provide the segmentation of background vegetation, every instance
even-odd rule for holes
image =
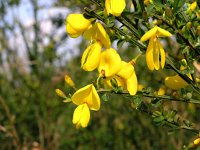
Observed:
[[[105,150],[115,149],[126,150],[143,149],[148,150],[163,149],[182,149],[184,145],[188,145],[197,137],[195,132],[184,130],[177,130],[157,124],[150,115],[134,108],[134,104],[130,102],[129,98],[121,95],[108,94],[109,100],[103,98],[100,111],[92,114],[91,120],[89,126],[85,129],[76,129],[71,122],[73,111],[75,106],[67,103],[63,103],[61,98],[55,94],[55,89],[59,88],[68,93],[75,92],[65,84],[64,79],[65,74],[69,74],[72,77],[79,88],[93,81],[97,73],[86,72],[80,69],[80,55],[74,58],[69,60],[63,65],[63,58],[57,55],[58,45],[63,44],[68,37],[65,33],[58,42],[51,33],[48,36],[49,41],[47,45],[42,42],[43,36],[40,31],[40,22],[38,19],[38,14],[43,8],[38,7],[38,0],[29,0],[32,6],[32,11],[34,18],[33,26],[31,27],[34,34],[34,38],[30,41],[25,37],[29,33],[18,18],[11,18],[14,21],[10,24],[5,18],[6,13],[12,8],[21,4],[23,0],[10,0],[6,1],[1,1],[0,42],[1,40],[0,51],[0,146],[0,150],[23,149],[41,150],[72,149],[86,150],[90,149]],[[196,123],[196,127],[200,127],[200,109],[199,105],[167,101],[162,103],[162,108],[157,102],[159,109],[171,111],[176,111],[184,118]],[[136,73],[138,77],[139,83],[147,87],[151,86],[153,91],[158,90],[166,75],[162,72],[149,72],[142,56],[138,61],[136,67]],[[60,0],[53,3],[51,7],[59,8],[64,7],[70,9],[74,12],[79,11],[86,6],[88,6],[87,1],[80,0],[67,0],[69,1]],[[18,31],[22,37],[27,55],[27,62],[26,66],[18,54],[19,48],[9,44],[10,35],[14,36]],[[119,52],[125,60],[135,57],[138,52],[133,52],[133,48],[129,45],[121,48]],[[60,16],[55,18],[50,18],[56,30],[61,27],[65,26],[65,17]],[[85,48],[85,42],[82,40],[80,44],[80,54]],[[170,54],[177,56],[175,60],[182,57],[177,54],[180,52],[176,51]],[[173,43],[167,42],[168,47],[178,46]],[[169,74],[168,70],[164,72]],[[186,91],[178,91],[183,93]]]

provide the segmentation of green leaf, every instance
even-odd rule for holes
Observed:
[[[126,41],[124,40],[118,40],[117,45],[118,49],[121,48]]]
[[[156,123],[162,122],[165,118],[161,115],[161,116],[156,117],[152,120]]]
[[[67,103],[72,101],[71,98],[67,97],[65,97],[67,98],[62,101],[65,103]]]
[[[109,98],[107,94],[106,93],[102,95],[102,100],[104,101],[108,101]]]
[[[173,12],[176,13],[181,7],[182,9],[182,7],[186,2],[186,0],[174,0],[173,7]]]
[[[146,7],[147,16],[149,16],[152,12],[154,8],[154,5],[151,4]],[[140,18],[139,16],[138,18]]]
[[[153,0],[154,7],[158,10],[161,10],[164,6],[162,2],[162,0]]]
[[[140,97],[141,96],[135,96],[134,98],[133,96],[133,101],[135,105],[136,109],[137,108],[141,105],[142,101]]]

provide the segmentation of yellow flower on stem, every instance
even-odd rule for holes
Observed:
[[[115,16],[120,16],[123,11],[125,8],[126,4],[125,0],[105,0],[105,6],[106,12],[108,15],[111,14]]]
[[[72,79],[69,75],[65,75],[65,82],[71,87],[75,89],[75,85]]]
[[[75,110],[73,116],[73,121],[72,119],[73,124],[76,124],[76,128],[78,128],[83,127],[83,128],[87,127],[88,124],[90,119],[90,112],[87,104],[86,103],[79,105]]]
[[[73,121],[74,125],[75,123],[77,128],[81,127],[85,127],[87,126],[90,119],[90,113],[89,109],[91,110],[98,111],[100,108],[100,99],[98,94],[93,84],[90,84],[76,91],[71,98],[73,103],[79,106],[75,109],[73,116]]]
[[[81,67],[86,71],[92,71],[98,67],[100,60],[101,51],[102,45],[100,42],[96,42],[92,44],[88,47],[87,48],[84,52],[82,56],[81,63]]]
[[[79,36],[85,31],[86,31],[91,24],[91,21],[85,18],[84,18],[83,14],[69,14],[67,18],[66,19],[66,31],[69,35],[70,37],[75,38]]]
[[[107,49],[101,53],[100,64],[99,62],[98,70],[101,76],[106,77],[110,77],[114,75],[121,70],[121,68],[122,62],[120,57],[116,50],[112,48],[108,48],[110,49]]]
[[[150,5],[148,4],[152,3],[152,0],[144,0],[144,4],[146,5]]]
[[[66,98],[66,96],[63,91],[59,90],[61,89],[56,89],[55,91],[57,95],[63,98]]]
[[[165,85],[170,88],[174,90],[178,90],[182,88],[184,88],[189,84],[178,75],[176,75],[174,76],[166,77],[165,80]],[[180,70],[182,70],[186,69],[187,63],[185,59],[184,60],[183,58],[182,63],[186,64],[184,65],[185,66],[181,65]],[[191,75],[189,74],[186,75],[191,79],[192,79]]]
[[[102,43],[106,48],[110,48],[111,43],[110,40],[110,39],[102,24],[100,22],[96,22],[94,25],[89,27],[87,31],[84,32],[84,37],[88,40],[93,41],[97,41]]]
[[[160,68],[164,68],[165,62],[165,52],[159,40],[159,37],[166,37],[171,36],[173,35],[169,32],[157,26],[156,26],[144,34],[140,40],[142,42],[149,40],[150,40],[147,48],[146,55],[146,60],[148,68],[153,71],[155,68],[155,70],[159,70]]]
[[[130,95],[135,95],[137,91],[138,84],[137,79],[134,68],[131,64],[132,63],[129,63],[122,61],[122,66],[120,71],[113,76],[108,78],[103,79],[105,86],[108,86],[106,87],[112,88],[112,86],[110,82],[110,81],[113,77],[117,82],[118,86],[121,86],[122,87],[129,92]]]
[[[197,6],[197,1],[195,1],[191,4],[189,4],[189,6],[187,10],[187,13],[189,13],[193,11],[194,11]]]

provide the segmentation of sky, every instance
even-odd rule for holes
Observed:
[[[59,44],[60,37],[64,34],[66,34],[65,28],[65,24],[60,28],[55,30],[55,26],[52,23],[50,19],[51,17],[55,17],[60,13],[65,20],[66,16],[70,13],[70,10],[65,7],[53,7],[53,4],[57,1],[55,0],[38,0],[38,4],[40,9],[38,12],[38,19],[40,26],[42,38],[44,44],[48,44],[49,40],[47,35],[53,35],[53,37]],[[30,2],[30,0],[21,0],[19,6],[14,6],[8,9],[7,13],[5,17],[6,22],[10,24],[13,24],[13,18],[14,18],[20,21],[25,29],[26,34],[26,38],[30,41],[34,39],[34,34],[32,26],[34,24],[33,7]],[[78,46],[81,41],[81,37],[77,39],[67,38],[64,42],[60,43],[56,51],[58,56],[62,56],[62,65],[63,65],[70,59],[75,56],[79,55],[80,51]],[[15,35],[14,35],[8,31],[6,32],[9,37],[9,44],[12,48],[13,49],[17,50],[17,52],[22,59],[23,59],[25,64],[28,63],[27,60],[27,54],[24,42],[19,29],[18,27],[15,27]],[[31,42],[28,43],[31,45]]]

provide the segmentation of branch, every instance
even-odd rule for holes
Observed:
[[[164,18],[157,15],[154,15],[154,17],[160,20],[162,20],[162,22],[174,30],[177,35],[189,46],[193,51],[194,49],[194,52],[198,55],[200,55],[200,52],[192,45],[188,39],[183,36],[181,32],[176,29],[176,27],[171,24],[164,19]]]
[[[175,97],[170,96],[166,95],[158,96],[159,95],[154,95],[146,94],[142,92],[140,92],[138,91],[136,95],[132,96],[126,91],[119,92],[117,93],[111,89],[100,89],[96,91],[99,93],[113,93],[117,94],[128,95],[132,97],[143,96],[141,97],[155,98],[161,100],[177,101],[187,103],[199,104],[200,106],[200,100],[194,99],[187,99]]]
[[[118,33],[123,36],[124,36],[126,40],[130,42],[132,44],[139,47],[140,49],[144,51],[146,50],[146,46],[144,45],[140,42],[134,38],[128,35],[126,34],[128,33],[126,33],[115,26],[110,27],[117,33]],[[105,19],[101,16],[96,13],[92,10],[91,10],[86,7],[87,8],[84,8],[86,14],[101,21],[105,23],[106,21],[106,19]]]

